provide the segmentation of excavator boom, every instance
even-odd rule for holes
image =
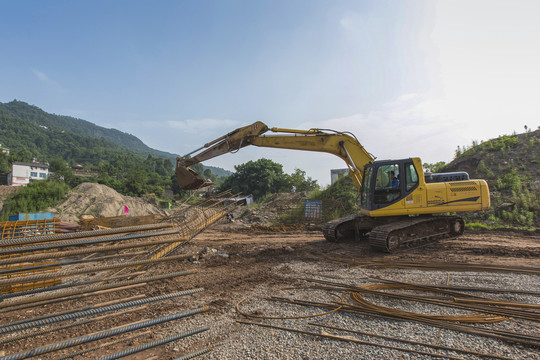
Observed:
[[[188,166],[252,145],[261,147],[323,152],[332,154],[344,160],[349,169],[349,174],[360,192],[361,206],[361,213],[330,221],[322,228],[326,239],[330,241],[339,241],[350,237],[361,238],[368,236],[372,248],[389,252],[408,246],[413,246],[444,236],[458,236],[463,232],[464,222],[461,217],[443,215],[444,213],[485,210],[490,207],[489,187],[484,180],[470,180],[467,173],[431,174],[428,182],[425,178],[420,158],[374,161],[374,157],[364,149],[353,134],[324,129],[301,130],[278,128],[270,128],[260,121],[235,130],[182,157],[178,157],[176,171],[179,186],[184,189],[194,190],[212,184]]]
[[[184,189],[193,190],[212,184],[195,172],[189,166],[230,152],[234,152],[249,145],[262,147],[322,152],[333,154],[343,159],[349,168],[351,177],[359,190],[362,182],[362,172],[365,165],[374,159],[372,155],[368,153],[353,135],[349,133],[318,129],[302,130],[278,128],[270,128],[262,122],[256,122],[252,124],[235,130],[206,144],[202,147],[182,157],[177,158],[176,174],[179,186]],[[274,134],[266,135],[269,131]]]

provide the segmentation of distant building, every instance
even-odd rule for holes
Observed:
[[[81,164],[77,164],[73,166],[72,165],[73,174],[76,176],[88,178],[97,177],[99,177],[101,173],[99,169],[100,168],[95,168],[85,169]]]
[[[15,186],[23,186],[27,185],[30,181],[39,180],[46,180],[49,175],[48,168],[48,164],[30,163],[17,162],[13,162],[12,167],[12,172],[8,174],[8,185]]]
[[[349,173],[349,169],[347,168],[343,168],[345,169],[331,169],[331,184],[333,184],[342,176],[350,174]]]
[[[1,144],[0,145],[0,152],[5,153],[3,154],[9,155],[10,153],[9,149],[5,147]]]

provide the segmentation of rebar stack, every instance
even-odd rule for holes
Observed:
[[[0,246],[8,240],[26,238],[50,234],[54,234],[55,228],[55,224],[59,222],[57,219],[47,219],[43,220],[24,220],[0,222]],[[0,279],[14,278],[48,272],[53,272],[59,269],[57,261],[49,259],[40,261],[24,262],[0,265]],[[0,294],[6,294],[51,286],[61,283],[59,279],[52,279],[45,281],[40,281],[26,284],[0,285]],[[0,260],[3,259],[17,256],[11,255],[0,255]]]
[[[127,338],[138,338],[137,330],[190,316],[207,310],[207,308],[169,315],[156,311],[167,306],[156,307],[155,302],[170,302],[174,297],[196,294],[203,289],[188,289],[175,293],[146,298],[142,290],[149,289],[155,296],[156,282],[172,281],[177,278],[195,273],[196,270],[170,271],[154,265],[167,262],[174,264],[191,256],[177,253],[185,243],[230,212],[233,205],[225,205],[224,199],[232,197],[230,192],[188,207],[168,217],[156,217],[153,223],[134,226],[60,234],[46,233],[0,239],[0,310],[3,320],[0,326],[0,351],[7,348],[11,354],[4,359],[20,359],[46,353],[59,351],[58,356],[71,357],[66,351],[71,346],[80,345],[74,355],[102,349],[94,344],[82,350],[81,345],[126,333]],[[140,346],[124,350],[105,358],[115,358],[123,354],[129,354],[197,334],[207,329],[193,329],[183,333],[175,333],[160,340],[147,342],[141,335]],[[77,337],[51,345],[46,340],[44,346],[35,347],[43,335],[58,332],[69,328]],[[7,321],[21,318],[12,312],[33,308],[39,316],[27,320]],[[142,317],[147,307],[153,307],[151,319]],[[58,312],[54,310],[58,304],[71,309]],[[130,315],[132,322],[126,324],[124,317]],[[118,344],[123,340],[117,339],[106,344]],[[138,321],[133,322],[133,314],[139,314]],[[95,302],[108,300],[100,306]],[[29,345],[36,348],[28,351]],[[110,315],[102,315],[106,310]],[[122,331],[116,329],[119,324]],[[96,335],[96,326],[100,331]]]

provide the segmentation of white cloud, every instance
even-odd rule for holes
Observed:
[[[340,24],[343,28],[348,29],[354,28],[353,27],[353,23],[354,25],[352,18],[349,16],[344,16],[344,17],[340,19]]]
[[[232,130],[242,125],[240,122],[235,120],[226,120],[206,118],[207,119],[191,119],[180,121],[171,120],[166,123],[172,128],[180,130],[184,132],[191,133],[202,133],[200,132],[208,133],[220,131],[224,129],[228,129]]]
[[[363,146],[379,160],[405,158],[417,156],[426,162],[450,161],[458,144],[462,144],[461,129],[465,128],[465,124],[459,124],[447,115],[447,105],[445,101],[426,94],[404,94],[373,111],[315,122],[306,122],[293,126],[299,129],[318,128],[352,132]],[[308,176],[318,180],[319,184],[326,185],[330,180],[330,169],[345,168],[346,164],[339,158],[330,154],[301,151],[258,148],[250,148],[241,150],[238,154],[221,156],[206,163],[207,165],[220,166],[232,170],[234,165],[263,157],[268,158],[283,165],[285,172],[290,173],[296,168],[305,170]],[[182,122],[182,126],[188,126],[187,122]],[[214,137],[226,134],[224,131]]]
[[[34,69],[32,69],[32,71],[41,81],[48,82],[50,81],[49,77],[44,73],[38,70]]]
[[[50,90],[60,91],[65,90],[61,84],[60,86],[60,84],[45,73],[39,70],[35,69],[31,69],[32,73],[37,77],[39,81]]]
[[[451,160],[454,150],[459,143],[456,128],[460,128],[445,113],[446,104],[442,101],[418,94],[406,94],[384,105],[380,109],[365,113],[360,113],[345,117],[330,119],[316,123],[306,123],[299,125],[303,128],[320,128],[333,129],[339,131],[349,131],[356,135],[361,144],[378,159],[401,158],[419,156],[428,162],[443,160],[447,161]]]

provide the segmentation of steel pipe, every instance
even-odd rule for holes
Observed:
[[[83,350],[73,353],[68,354],[55,359],[53,360],[60,360],[71,359],[77,356],[80,356],[85,354],[89,352],[95,351],[118,343],[133,339],[138,337],[145,336],[151,333],[151,331],[146,331],[139,334],[134,334],[130,336],[112,341],[96,346]]]
[[[1,303],[0,312],[8,312],[3,308],[12,307],[23,304],[34,303],[40,301],[66,297],[67,296],[76,295],[99,291],[127,286],[160,280],[193,274],[198,271],[194,269],[190,270],[153,276],[149,277],[145,277],[122,281],[110,284],[97,284],[81,289],[71,289],[68,291],[60,291],[46,296],[21,299]]]
[[[283,327],[260,323],[244,321],[237,320],[238,323],[249,325],[253,325],[275,329],[287,331],[301,334],[308,335],[342,341],[350,342],[365,345],[375,346],[385,348],[406,352],[429,356],[442,358],[456,360],[461,360],[461,358],[457,358],[452,356],[443,355],[429,352],[420,351],[409,349],[386,345],[369,342],[356,339],[328,334],[323,334],[300,330],[292,328]]]
[[[441,350],[456,352],[471,355],[496,359],[511,360],[511,359],[489,354],[482,353],[461,349],[452,348],[440,345],[435,345],[422,342],[415,341],[388,336],[360,331],[347,329],[328,325],[310,322],[309,325],[311,325],[325,328],[357,334],[380,338],[391,341],[400,342],[427,347],[430,347],[434,349]]]
[[[0,344],[8,343],[10,342],[22,340],[27,338],[34,337],[46,334],[84,325],[90,323],[102,320],[105,318],[108,318],[124,314],[128,312],[134,311],[145,308],[145,306],[141,307],[135,308],[129,310],[117,313],[102,316],[90,319],[85,319],[77,321],[72,323],[59,326],[53,328],[49,328],[42,330],[36,331],[29,333],[21,334],[14,336],[7,337],[3,339],[0,339]]]
[[[128,249],[173,243],[186,240],[183,236],[182,238],[154,241],[139,242],[130,244],[101,247],[86,248],[59,252],[41,253],[30,255],[0,259],[0,266],[28,262],[32,262],[40,260],[61,258],[66,257],[96,253],[105,252],[110,252]]]
[[[0,327],[5,327],[9,326],[16,325],[28,322],[33,322],[48,318],[52,316],[58,316],[81,311],[89,310],[94,308],[116,304],[129,301],[140,299],[146,297],[142,293],[131,297],[107,302],[88,306],[85,306],[74,309],[67,310],[49,315],[38,316],[33,318],[26,318],[21,320],[9,322],[9,323],[0,324]]]
[[[140,272],[127,275],[120,275],[112,277],[105,279],[90,279],[83,281],[75,283],[70,283],[58,285],[50,286],[42,288],[32,289],[8,294],[4,294],[0,295],[0,303],[5,299],[9,299],[10,298],[36,294],[50,291],[54,291],[71,287],[86,285],[101,282],[115,280],[119,278],[124,278],[128,276],[135,276],[143,274],[145,272]]]

